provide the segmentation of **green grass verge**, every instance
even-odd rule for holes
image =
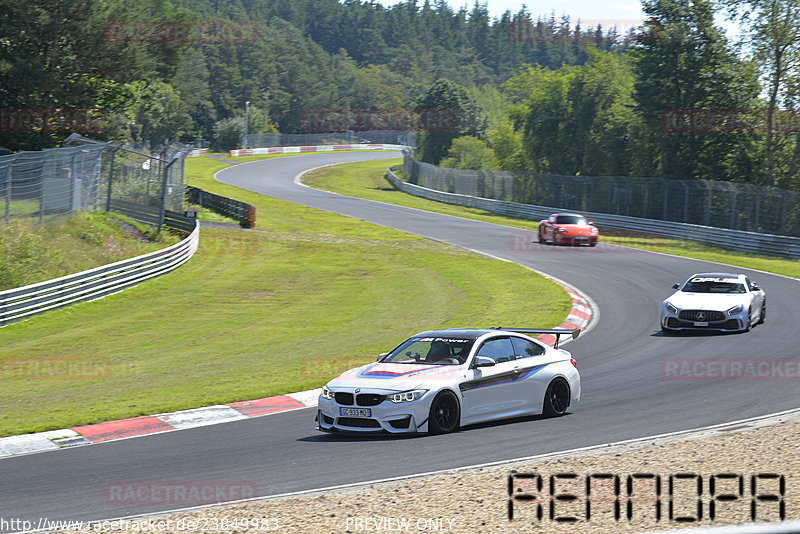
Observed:
[[[47,314],[2,329],[3,349],[0,358],[0,435],[11,435],[267,396],[318,387],[344,369],[370,361],[411,334],[428,328],[517,324],[548,327],[561,323],[571,305],[567,294],[557,285],[518,265],[488,259],[460,249],[360,221],[262,196],[214,181],[211,174],[228,165],[208,158],[193,158],[186,163],[187,183],[257,206],[258,231],[201,229],[200,247],[195,257],[176,271],[110,297]]]
[[[60,216],[40,224],[27,218],[15,218],[6,223],[0,222],[0,290],[14,288],[74,273],[160,249],[178,239],[166,235],[160,236],[152,242],[147,241],[154,235],[146,228],[121,215],[102,213],[82,213],[75,216]]]
[[[537,229],[537,221],[508,217],[481,210],[441,203],[409,195],[394,188],[384,177],[387,166],[401,163],[400,158],[375,162],[365,162],[351,165],[335,173],[325,167],[304,175],[304,183],[311,186],[347,195],[494,223],[530,230]],[[715,262],[724,263],[800,278],[800,261],[771,256],[740,252],[690,241],[626,232],[601,229],[601,241],[637,248]]]

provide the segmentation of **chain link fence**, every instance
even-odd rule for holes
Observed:
[[[182,212],[184,199],[184,160],[190,147],[172,146],[151,151],[147,146],[114,145],[109,142],[100,142],[74,135],[67,139],[68,146],[39,151],[23,152],[0,156],[0,215],[6,223],[13,217],[30,217],[42,222],[48,217],[81,211],[114,210],[118,201],[147,208],[153,214],[148,223],[163,224],[165,211]]]
[[[22,152],[0,156],[0,194],[3,220],[8,221],[11,217],[26,216],[43,221],[46,217],[95,208],[99,202],[102,158],[108,144],[101,144],[92,146]]]
[[[415,139],[414,132],[404,131],[383,130],[381,131],[358,131],[323,133],[291,134],[267,133],[247,134],[244,139],[244,148],[261,148],[270,147],[324,145],[351,144],[395,144],[415,147]]]
[[[157,150],[149,150],[145,147],[130,145],[109,146],[106,151],[101,176],[101,186],[103,205],[99,208],[109,211],[113,210],[115,202],[125,202],[160,210],[182,211],[184,199],[184,161],[191,148],[171,146]]]
[[[720,181],[604,176],[590,177],[539,174],[531,172],[482,171],[447,169],[414,160],[410,152],[406,152],[403,169],[407,181],[435,190],[484,198],[547,206],[556,206],[560,209],[600,213],[676,222],[770,234],[800,236],[800,193],[771,187]]]

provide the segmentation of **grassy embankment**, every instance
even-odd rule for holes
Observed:
[[[117,214],[95,213],[82,213],[76,216],[52,218],[41,225],[26,218],[12,219],[9,223],[0,222],[0,291],[30,284],[66,275],[153,251],[177,241],[174,236],[166,235],[156,236],[144,226]]]

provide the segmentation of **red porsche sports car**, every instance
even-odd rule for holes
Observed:
[[[592,222],[588,222],[584,216],[573,213],[558,213],[550,216],[548,219],[540,221],[538,232],[538,239],[539,243],[543,243],[577,245],[586,245],[593,247],[596,245],[599,237],[599,232]]]

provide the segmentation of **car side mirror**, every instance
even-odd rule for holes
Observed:
[[[380,361],[390,353],[386,352],[378,355],[376,361]]]
[[[592,221],[589,221],[588,224],[589,225],[593,225],[596,224]]]
[[[496,362],[490,358],[477,356],[472,367],[476,368],[485,367],[490,367],[496,365]]]
[[[761,289],[759,285],[755,283],[753,283],[751,288],[753,292],[754,291],[760,291]]]
[[[677,290],[678,289],[680,288],[680,285],[676,283],[672,285],[672,288]]]

